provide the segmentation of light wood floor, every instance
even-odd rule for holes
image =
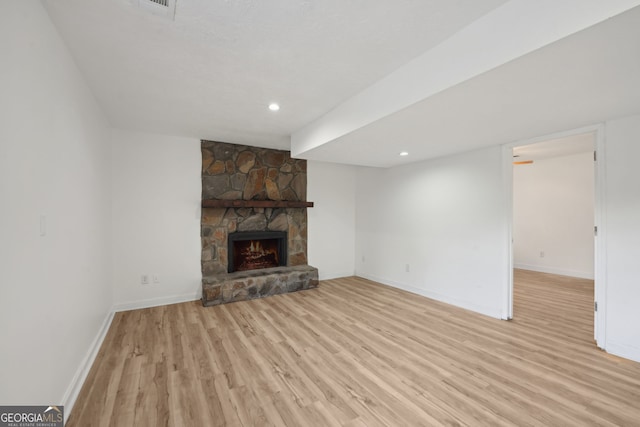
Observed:
[[[516,271],[514,320],[507,323],[358,278],[323,281],[318,289],[207,308],[196,302],[118,313],[71,414],[68,426],[268,426],[327,426],[546,425],[568,426],[609,425],[640,425],[640,365],[598,351],[593,342],[593,283],[588,281],[538,273]]]

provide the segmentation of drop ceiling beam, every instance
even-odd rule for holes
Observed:
[[[496,9],[457,33],[449,39],[400,68],[358,94],[348,99],[318,119],[291,135],[291,152],[294,157],[313,159],[312,150],[342,137],[456,85],[621,13],[640,5],[640,0],[536,0],[513,0]]]

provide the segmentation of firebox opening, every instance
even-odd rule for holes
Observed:
[[[276,267],[281,266],[286,266],[287,260],[287,232],[238,232],[229,235],[229,259],[228,272],[252,270]]]
[[[277,248],[278,244],[278,239],[261,239],[259,240],[250,240],[238,242],[234,245],[234,253],[235,269],[238,271],[275,267],[279,265],[279,260]]]

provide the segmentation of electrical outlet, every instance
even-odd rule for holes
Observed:
[[[141,275],[141,284],[149,284],[149,276],[147,275]]]
[[[362,256],[362,261],[364,264],[365,260],[365,256]]]
[[[543,251],[540,252],[540,257],[543,258],[545,257],[545,252]]]
[[[153,275],[152,278],[154,284],[159,284],[160,282],[159,277],[157,275]]]
[[[405,270],[406,272],[410,272],[410,265],[408,264],[405,265]]]

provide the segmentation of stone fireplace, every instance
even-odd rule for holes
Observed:
[[[214,305],[315,287],[318,283],[318,270],[307,264],[307,209],[314,204],[306,201],[306,160],[292,159],[289,152],[210,141],[202,141],[202,205],[201,228],[203,291],[203,305]]]

